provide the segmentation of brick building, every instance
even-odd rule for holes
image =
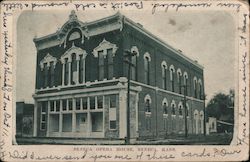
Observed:
[[[204,92],[203,67],[196,62],[190,59],[177,50],[168,45],[143,28],[143,26],[118,13],[114,15],[98,20],[84,23],[80,21],[74,11],[72,11],[67,22],[55,33],[39,38],[33,38],[37,49],[36,90],[33,96],[35,101],[34,118],[34,136],[43,137],[70,137],[116,139],[124,139],[126,136],[127,80],[128,66],[124,61],[124,51],[129,50],[137,54],[131,58],[134,65],[131,68],[130,107],[130,133],[131,139],[137,139],[161,137],[173,134],[184,134],[184,117],[187,116],[188,134],[198,134],[202,133],[204,129],[203,125],[204,117],[204,102],[202,99]],[[184,112],[183,98],[185,89],[187,101],[186,103],[187,113]]]

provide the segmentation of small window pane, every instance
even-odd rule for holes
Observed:
[[[87,98],[82,98],[82,103],[83,109],[87,109]]]
[[[73,99],[69,99],[68,102],[68,109],[71,110],[73,109],[72,100]]]
[[[47,106],[47,101],[43,102],[42,103],[42,110],[40,111],[45,112],[46,112]]]
[[[95,97],[90,97],[90,109],[95,109]]]
[[[60,111],[60,100],[57,100],[56,103],[56,110],[57,112]]]
[[[46,125],[45,123],[41,123],[41,129],[44,130]]]
[[[110,129],[116,129],[116,121],[110,121]]]
[[[98,96],[97,99],[98,109],[102,109],[103,107],[103,96]]]
[[[63,101],[63,108],[62,106],[64,112],[65,111],[67,110],[67,100],[65,99],[61,101]]]
[[[80,110],[80,98],[77,98],[76,101],[76,110]]]
[[[116,95],[110,95],[110,108],[115,108],[116,106]]]
[[[50,101],[50,111],[54,111],[55,109],[54,105],[54,101]]]
[[[44,122],[46,119],[46,115],[44,114],[42,114],[42,119],[40,120]]]

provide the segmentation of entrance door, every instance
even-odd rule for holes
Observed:
[[[77,113],[76,116],[76,132],[80,132],[87,133],[88,128],[87,125],[88,127],[87,120],[87,113]]]

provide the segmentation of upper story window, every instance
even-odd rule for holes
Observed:
[[[193,80],[194,93],[194,97],[197,98],[197,78],[195,76]]]
[[[162,103],[163,113],[164,114],[166,114],[167,116],[168,112],[168,103],[166,98],[164,98]]]
[[[181,102],[180,102],[178,106],[179,114],[180,118],[181,117],[183,116],[183,106]]]
[[[203,99],[202,88],[202,82],[200,78],[198,81],[198,91],[199,99]]]
[[[47,54],[40,62],[40,67],[43,73],[43,79],[42,77],[43,82],[43,86],[44,88],[48,87],[52,87],[56,84],[54,83],[55,81],[55,69],[57,61],[57,59],[49,54]]]
[[[109,42],[104,39],[103,40],[95,49],[94,49],[92,53],[93,53],[94,57],[98,57],[99,61],[98,66],[98,70],[99,80],[108,79],[112,79],[113,77],[113,57],[114,57],[116,52],[118,48],[116,45]]]
[[[134,56],[132,56],[131,61],[132,64],[131,69],[131,74],[130,78],[133,80],[137,80],[137,59],[139,56],[139,51],[137,47],[135,46],[134,45],[131,49],[132,54],[134,52],[137,54]]]
[[[188,95],[188,76],[187,72],[184,72],[183,76],[184,86],[185,87],[184,90],[184,94]]]
[[[150,64],[151,58],[149,53],[147,51],[144,55],[144,72],[145,80],[145,84],[148,84],[149,86],[150,82]]]
[[[171,91],[174,92],[175,91],[175,87],[174,89],[175,85],[174,87],[175,83],[174,77],[175,69],[173,65],[171,65],[169,69],[170,71],[170,77],[171,87]]]
[[[175,116],[176,114],[176,109],[175,111],[176,105],[174,100],[172,100],[171,105],[171,112],[172,116]]]
[[[85,59],[87,55],[86,51],[80,48],[75,46],[73,42],[71,49],[70,47],[61,57],[61,61],[63,65],[62,70],[62,85],[73,85],[86,82],[85,81]]]
[[[163,61],[161,65],[162,69],[162,87],[163,89],[167,90],[167,65],[165,61]]]
[[[182,73],[180,69],[178,69],[177,72],[177,77],[179,92],[179,94],[182,94],[182,77],[181,79]]]
[[[147,113],[151,113],[151,97],[148,95],[146,95],[144,99],[145,105],[145,112]]]

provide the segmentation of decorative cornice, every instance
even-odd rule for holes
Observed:
[[[81,54],[82,56],[83,54],[83,58],[85,58],[87,54],[86,51],[79,47],[77,47],[73,44],[75,43],[72,43],[72,47],[67,50],[61,57],[61,62],[64,63],[65,63],[65,58],[68,58],[70,63],[72,59],[72,56],[71,58],[72,53],[75,53],[76,55],[76,59],[79,60]]]
[[[137,57],[139,57],[139,51],[137,47],[138,46],[132,46],[131,51],[132,53],[135,52]]]
[[[103,51],[104,58],[106,57],[107,53],[107,49],[112,49],[112,53],[114,58],[116,52],[118,48],[116,45],[117,44],[113,44],[105,40],[105,37],[102,42],[94,49],[92,53],[93,53],[94,57],[98,57],[98,51]]]
[[[50,67],[50,62],[53,62],[54,67],[55,66],[57,62],[57,59],[56,58],[52,56],[48,53],[40,62],[40,66],[43,71],[44,67],[44,63],[47,63],[47,67]]]
[[[144,55],[144,59],[146,59],[147,56],[149,62],[150,60],[151,62],[151,58],[149,53],[147,51]]]
[[[203,66],[194,61],[178,51],[157,37],[155,36],[140,25],[134,22],[130,19],[122,15],[118,12],[115,14],[101,19],[86,23],[79,21],[74,11],[72,11],[70,15],[70,19],[66,22],[58,32],[39,38],[34,38],[34,42],[36,43],[36,47],[38,42],[47,39],[52,39],[53,37],[57,37],[60,39],[64,36],[65,32],[65,29],[69,30],[70,29],[66,26],[70,26],[72,25],[76,27],[77,26],[83,29],[85,29],[84,30],[82,30],[86,32],[84,33],[89,35],[85,37],[89,38],[92,35],[96,35],[93,33],[91,34],[89,33],[89,27],[93,25],[105,22],[107,22],[110,20],[116,19],[119,25],[109,30],[115,30],[120,29],[120,31],[122,31],[124,27],[124,23],[125,23],[131,26],[135,29],[144,34],[153,40],[165,47],[169,49],[185,60],[197,67],[201,69],[203,69]],[[106,32],[108,31],[103,31],[103,33]],[[87,28],[88,30],[85,30]],[[56,44],[59,42],[55,43]]]

